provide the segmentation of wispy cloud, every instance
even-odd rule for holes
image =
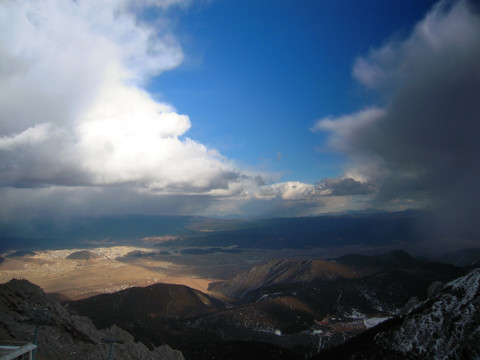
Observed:
[[[369,195],[375,193],[376,189],[375,185],[362,181],[356,180],[350,177],[336,178],[337,179],[328,178],[323,180],[316,184],[309,184],[296,181],[283,182],[262,186],[260,191],[255,196],[260,199],[280,199],[292,201],[301,201],[318,199],[322,197],[346,196]]]

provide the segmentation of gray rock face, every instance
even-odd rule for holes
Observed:
[[[103,330],[96,329],[91,320],[86,317],[71,315],[61,304],[49,297],[37,286],[25,280],[13,280],[0,286],[0,338],[29,341],[33,340],[36,323],[40,322],[38,337],[38,344],[37,359],[61,360],[65,359],[82,360],[103,360],[108,358],[109,346],[104,340],[113,339],[122,343],[114,343],[113,354],[113,359],[138,360],[184,360],[182,353],[172,349],[167,345],[163,345],[150,351],[144,344],[135,342],[132,335],[116,326]]]
[[[400,327],[394,330],[378,334],[375,341],[381,348],[390,350],[402,356],[406,359],[480,359],[480,304],[480,268],[447,284],[442,291],[432,298],[421,304],[406,317]]]
[[[439,281],[435,281],[435,282],[431,284],[428,288],[427,293],[429,298],[437,296],[442,291],[444,287],[443,283]]]

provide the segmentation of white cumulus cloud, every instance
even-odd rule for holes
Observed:
[[[0,215],[4,221],[25,217],[62,215],[67,216],[136,213],[158,213],[185,214],[200,213],[203,209],[217,206],[215,200],[247,198],[257,191],[259,176],[240,169],[218,152],[188,137],[191,121],[188,115],[178,113],[174,106],[156,99],[144,89],[150,79],[178,66],[183,60],[184,54],[171,29],[167,15],[172,7],[186,8],[191,0],[136,1],[122,0],[95,1],[91,0],[31,0],[19,1],[8,0],[0,2],[0,193],[4,203]],[[158,17],[146,21],[144,15],[153,6]]]
[[[173,106],[153,99],[142,87],[149,78],[179,65],[183,59],[182,49],[169,30],[168,21],[160,15],[152,24],[142,21],[139,10],[145,6],[156,6],[162,9],[172,6],[188,4],[188,1],[131,2],[118,0],[99,1],[85,0],[77,1],[27,0],[22,2],[6,1],[0,3],[0,181],[5,186],[100,186],[132,184],[138,191],[148,189],[158,193],[207,193],[217,190],[238,192],[238,170],[217,152],[185,136],[191,125],[188,115],[177,113]]]

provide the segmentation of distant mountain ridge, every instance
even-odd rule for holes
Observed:
[[[36,255],[37,253],[33,251],[25,250],[17,250],[5,256],[10,257],[31,257]]]
[[[475,266],[475,264],[480,262],[480,248],[467,248],[469,249],[464,249],[452,252],[447,253],[438,258],[437,257],[437,261],[450,264],[457,266]]]
[[[317,259],[303,260],[284,259],[280,260],[274,260],[264,264],[255,266],[249,270],[238,275],[232,279],[224,282],[211,284],[210,290],[217,291],[234,298],[240,298],[249,292],[262,287],[266,287],[278,284],[283,284],[309,282],[316,280],[326,280],[341,277],[351,278],[356,276],[355,272],[346,266],[325,260],[315,260]]]
[[[283,218],[266,219],[253,221],[246,226],[231,230],[192,234],[179,241],[172,241],[164,245],[201,246],[231,246],[235,245],[242,248],[281,249],[285,248],[294,249],[302,249],[310,247],[332,247],[356,244],[367,244],[371,245],[386,244],[408,244],[422,239],[421,232],[417,225],[419,213],[412,211],[406,211],[397,213],[357,214],[328,215],[309,217]]]
[[[412,256],[406,252],[401,250],[394,251],[379,255],[370,255],[350,254],[339,257],[332,260],[350,267],[364,274],[372,274],[384,271],[398,270],[402,269],[406,271],[420,271],[425,274],[429,273],[438,275],[447,273],[447,277],[441,281],[448,281],[451,275],[459,276],[463,275],[463,270],[458,269],[462,267],[421,258],[417,258]]]
[[[30,249],[80,248],[86,245],[140,243],[144,240],[159,237],[172,237],[178,239],[158,243],[163,246],[202,247],[220,247],[235,246],[241,248],[281,249],[286,248],[293,249],[313,247],[335,247],[356,244],[373,245],[396,244],[410,244],[423,239],[422,231],[418,227],[418,220],[428,215],[428,211],[410,211],[387,213],[364,213],[329,215],[305,217],[245,220],[215,219],[197,216],[132,215],[116,216],[90,217],[61,221],[32,221],[27,224],[13,222],[6,224],[0,224],[0,251]]]

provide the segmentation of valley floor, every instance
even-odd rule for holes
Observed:
[[[186,267],[169,262],[152,259],[144,261],[140,264],[135,261],[125,262],[117,259],[133,251],[150,251],[149,249],[121,246],[116,247],[91,249],[91,251],[99,255],[99,258],[86,260],[78,259],[69,259],[65,258],[77,249],[61,250],[37,251],[33,257],[7,257],[0,267],[0,283],[4,283],[13,278],[28,280],[40,286],[48,293],[60,293],[73,300],[85,298],[102,293],[111,293],[135,286],[146,286],[156,283],[164,283],[185,285],[203,292],[208,292],[208,284],[216,279],[198,277],[192,274],[188,274]]]
[[[100,257],[86,260],[78,259],[66,259],[69,255],[82,249],[36,251],[34,256],[7,256],[10,254],[1,254],[4,261],[0,263],[0,283],[4,283],[14,278],[28,280],[40,286],[48,293],[61,293],[73,300],[85,298],[103,293],[110,293],[136,286],[146,286],[156,283],[185,285],[209,294],[208,288],[210,283],[230,278],[254,265],[281,258],[324,258],[333,257],[352,252],[384,252],[390,250],[386,247],[377,247],[373,249],[353,247],[346,247],[298,250],[281,250],[247,249],[233,254],[221,252],[201,255],[182,253],[182,249],[176,248],[163,251],[169,254],[158,256],[159,249],[154,249],[130,246],[113,246],[88,249]],[[148,256],[152,251],[157,252],[156,256]]]

